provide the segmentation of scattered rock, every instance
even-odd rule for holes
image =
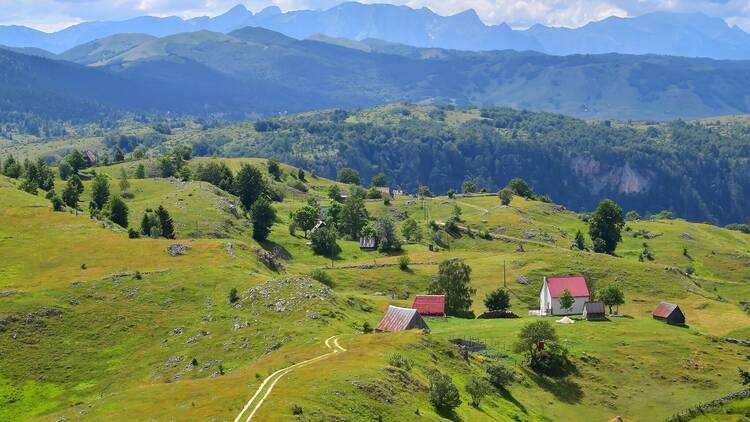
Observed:
[[[273,352],[279,349],[282,345],[282,343],[278,342],[271,345],[265,349],[264,354],[268,354]]]
[[[9,297],[14,296],[19,293],[16,291],[0,291],[0,297]]]
[[[80,304],[80,301],[78,299],[74,298],[70,298],[68,301],[69,304],[75,306]]]
[[[282,269],[283,265],[275,254],[259,248],[253,248],[253,251],[256,255],[259,261],[265,265],[268,268],[274,271],[278,271]]]
[[[164,366],[167,367],[174,367],[180,362],[184,359],[184,357],[179,355],[175,355],[171,357],[165,362]]]
[[[527,240],[535,237],[536,235],[534,232],[528,231],[523,234],[524,239],[528,239]]]
[[[680,236],[680,238],[687,240],[694,240],[692,236],[688,233],[687,232],[683,232]]]
[[[186,344],[191,344],[196,342],[202,337],[208,336],[209,332],[208,332],[204,330],[201,331],[195,335],[190,337],[186,342]]]
[[[181,335],[184,333],[184,329],[181,327],[177,327],[173,329],[172,328],[171,333],[174,335]]]
[[[233,244],[230,242],[228,242],[226,246],[227,252],[229,256],[233,259],[235,259],[237,258],[234,252]]]
[[[184,255],[187,250],[190,249],[190,246],[180,243],[173,243],[175,244],[171,244],[167,249],[167,252],[172,256],[177,256]]]
[[[389,208],[388,210],[393,216],[396,220],[401,221],[405,220],[407,217],[406,213],[402,211],[395,208]]]
[[[41,309],[37,310],[35,314],[38,316],[47,318],[50,317],[58,317],[62,315],[62,311],[56,308],[39,308]]]
[[[321,317],[320,316],[318,313],[311,311],[307,311],[306,315],[308,316],[306,317],[312,320],[317,320]]]
[[[527,276],[519,276],[517,279],[518,284],[527,285],[531,284],[531,282]]]

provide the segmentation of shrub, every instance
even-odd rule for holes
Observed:
[[[515,375],[513,370],[503,365],[499,364],[490,364],[486,370],[488,379],[491,384],[497,388],[503,388],[514,381]]]
[[[501,288],[498,288],[487,295],[484,301],[486,308],[490,311],[503,311],[507,310],[510,306],[510,296],[506,290]]]
[[[311,246],[315,254],[331,257],[335,256],[339,253],[340,249],[336,242],[337,236],[335,229],[323,226],[314,231],[310,236]]]
[[[301,406],[294,404],[296,405],[292,405],[291,410],[293,415],[298,416],[304,415],[303,414],[303,409]]]
[[[363,333],[368,334],[373,332],[373,329],[369,322],[365,321],[362,325],[362,329]]]
[[[408,268],[411,261],[409,256],[408,255],[404,255],[399,258],[399,267],[402,271],[406,271]]]
[[[50,199],[52,205],[53,211],[54,211],[58,212],[63,210],[63,206],[64,206],[62,199],[57,195],[53,195]]]
[[[128,230],[128,237],[131,239],[135,239],[140,238],[140,233],[136,230],[132,228],[131,228],[129,229]]]
[[[480,406],[481,399],[488,394],[489,387],[489,383],[483,378],[473,376],[466,385],[465,388],[467,392],[472,398],[472,405],[476,407]]]
[[[330,274],[320,269],[315,269],[309,274],[311,278],[331,288],[335,285],[334,281]]]
[[[406,371],[410,371],[413,367],[413,361],[405,357],[399,353],[393,353],[389,358],[389,364],[394,367],[402,369]]]
[[[453,382],[450,376],[443,374],[438,371],[434,371],[430,376],[430,380],[429,391],[430,401],[439,412],[446,413],[450,413],[461,404],[460,394],[456,386]]]
[[[234,286],[230,291],[228,296],[229,302],[230,303],[236,303],[241,298],[239,298],[237,289]]]

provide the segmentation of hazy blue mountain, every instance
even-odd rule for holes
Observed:
[[[624,18],[612,17],[574,29],[560,28],[552,28],[536,25],[525,32],[536,38],[544,47],[544,51],[553,54],[596,54],[614,52],[630,54],[660,54],[693,57],[709,57],[727,59],[750,59],[750,35],[735,27],[730,28],[722,19],[709,17],[701,13],[686,14],[658,12],[634,18]]]
[[[123,53],[156,37],[144,34],[118,34],[89,42],[73,48],[59,55],[60,59],[71,61],[87,65],[95,65]]]
[[[52,59],[57,58],[59,57],[55,54],[43,49],[32,47],[11,47],[0,45],[0,49],[8,50],[14,52],[32,56],[35,56]]]
[[[576,29],[554,28],[537,25],[527,30],[514,30],[504,24],[486,26],[472,9],[452,16],[440,16],[426,8],[414,9],[404,6],[347,2],[325,10],[306,10],[283,13],[278,7],[269,7],[255,15],[240,4],[217,18],[202,17],[186,20],[176,17],[140,17],[119,22],[91,22],[79,24],[51,34],[17,26],[0,27],[0,44],[16,47],[35,47],[58,53],[91,41],[117,34],[140,33],[159,37],[201,30],[226,33],[248,26],[267,28],[301,40],[316,35],[354,40],[376,39],[413,46],[478,51],[511,49],[519,51],[532,50],[556,55],[609,53],[656,54],[725,59],[750,59],[750,35],[736,27],[730,27],[721,19],[698,14],[685,14],[662,12],[649,14],[634,18],[608,18]]]
[[[555,56],[534,52],[495,51],[477,52],[414,47],[378,40],[349,41],[318,36],[319,41],[295,39],[264,28],[247,27],[227,34],[205,31],[176,34],[161,38],[147,37],[139,44],[131,46],[129,37],[113,36],[65,54],[81,64],[95,64],[98,69],[136,83],[142,89],[149,89],[154,98],[142,103],[127,96],[113,100],[115,104],[134,103],[138,109],[201,114],[216,112],[240,116],[291,112],[333,107],[348,108],[395,102],[430,103],[489,106],[501,105],[531,110],[552,111],[587,118],[662,119],[687,118],[750,112],[750,61],[723,61],[662,56],[638,56],[618,54]],[[123,47],[119,52],[111,46]]]

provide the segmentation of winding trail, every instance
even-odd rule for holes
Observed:
[[[252,410],[244,421],[249,422],[260,408],[265,400],[269,395],[278,381],[287,374],[297,368],[303,367],[318,361],[325,359],[334,354],[348,351],[338,344],[338,336],[332,336],[325,340],[324,344],[331,351],[322,355],[289,366],[278,370],[273,373],[266,378],[249,401],[245,405],[242,410],[235,419],[234,422],[240,422],[246,413],[252,406]]]

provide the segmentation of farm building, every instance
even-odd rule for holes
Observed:
[[[359,246],[361,250],[366,251],[373,251],[377,249],[377,239],[373,236],[361,236],[359,242]]]
[[[684,313],[681,310],[678,305],[673,304],[665,302],[661,302],[653,312],[652,314],[653,318],[667,323],[673,325],[684,325],[686,320]]]
[[[445,316],[445,295],[417,295],[412,305],[412,308],[418,311],[423,316]]]
[[[563,315],[580,314],[583,312],[584,304],[589,301],[590,295],[585,278],[582,276],[556,276],[554,277],[544,277],[544,281],[540,294],[540,315],[544,316],[555,315]],[[570,309],[562,309],[559,299],[565,290],[569,290],[574,299],[574,302]]]
[[[85,152],[84,150],[83,156],[86,161],[88,166],[92,166],[96,164],[97,160],[97,157],[95,152],[90,150],[86,150]]]
[[[376,191],[377,189],[381,194],[383,198],[392,199],[393,195],[392,191],[390,187],[376,187]]]
[[[390,305],[386,311],[383,317],[376,327],[377,331],[399,332],[400,331],[412,329],[428,329],[428,327],[424,320],[416,309],[411,309],[398,307]]]
[[[583,313],[583,318],[590,321],[595,320],[606,320],[605,309],[605,303],[601,301],[589,301],[584,304]]]

